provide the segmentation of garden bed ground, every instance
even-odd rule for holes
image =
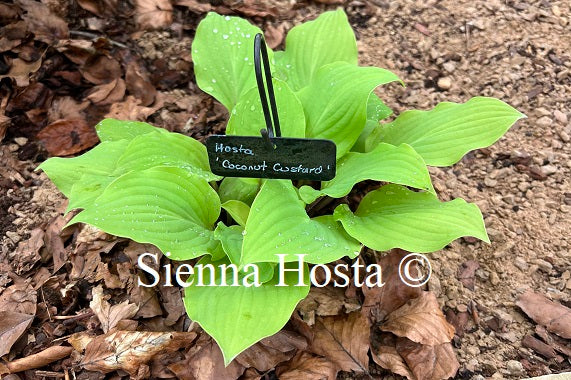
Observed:
[[[515,303],[528,288],[570,308],[571,304],[571,184],[571,122],[571,32],[571,7],[566,1],[441,1],[356,1],[343,3],[357,35],[361,64],[384,67],[397,73],[408,87],[390,86],[378,93],[397,114],[409,108],[429,109],[444,100],[462,102],[477,94],[502,99],[527,115],[492,147],[472,152],[452,168],[430,168],[435,188],[443,200],[460,197],[481,207],[492,245],[464,238],[429,256],[434,270],[429,286],[458,334],[453,342],[460,365],[457,378],[521,378],[571,370],[569,359],[559,350],[550,358],[522,342],[527,335],[541,337],[542,331]],[[172,24],[159,31],[142,31],[129,15],[133,11],[140,24],[160,21],[140,19],[141,8],[117,9],[115,15],[87,0],[76,2],[53,0],[45,3],[68,23],[71,36],[117,57],[122,67],[106,61],[86,62],[78,46],[62,45],[46,37],[5,49],[5,55],[24,57],[19,68],[25,73],[17,87],[2,79],[0,110],[0,137],[6,131],[0,147],[0,302],[19,296],[19,310],[37,316],[7,358],[13,360],[39,351],[87,323],[98,323],[91,315],[80,321],[52,318],[51,310],[62,316],[88,310],[93,288],[101,284],[116,295],[122,292],[120,265],[145,248],[84,229],[71,243],[67,238],[80,231],[72,228],[57,244],[65,200],[43,174],[32,172],[41,161],[67,143],[73,150],[92,145],[89,127],[105,115],[141,120],[198,138],[221,131],[228,116],[221,106],[200,92],[193,81],[190,47],[195,26],[209,5],[192,1],[179,1],[172,14]],[[215,10],[248,16],[265,30],[270,45],[283,44],[283,35],[292,25],[315,17],[330,5],[281,1],[272,5],[248,1],[238,6],[218,6]],[[164,331],[167,326],[188,329],[188,321],[181,317],[179,293],[162,289],[158,297],[137,293],[132,283],[127,284],[131,299],[150,300],[133,318],[150,331]],[[59,120],[84,120],[86,131],[64,125],[36,136],[47,124]],[[61,374],[73,362],[73,356],[38,369]],[[25,19],[29,32],[43,28],[36,16]],[[98,373],[76,369],[78,378],[96,378]],[[115,70],[118,74],[113,88],[101,88]],[[42,373],[31,369],[21,378],[40,378]],[[93,36],[106,35],[110,40],[92,41]],[[19,18],[5,15],[4,26]],[[379,369],[380,379],[394,376]],[[33,74],[31,84],[24,83],[28,72]],[[30,289],[23,279],[34,278]],[[134,2],[152,7],[153,1]],[[258,373],[251,369],[246,374],[252,378]],[[157,308],[165,318],[155,319]],[[32,39],[25,32],[20,40]],[[153,17],[164,17],[164,10]]]

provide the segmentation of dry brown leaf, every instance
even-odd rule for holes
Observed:
[[[311,326],[315,324],[315,316],[333,316],[341,314],[343,311],[350,312],[357,310],[360,306],[357,299],[348,299],[345,295],[345,291],[343,288],[327,287],[320,288],[316,287],[312,287],[307,297],[300,302],[297,309],[302,316],[304,321]]]
[[[282,42],[284,38],[286,30],[285,29],[285,24],[280,24],[277,28],[270,24],[268,24],[265,29],[264,35],[266,42],[271,49],[277,48]]]
[[[208,3],[203,3],[196,0],[175,0],[175,4],[178,6],[182,6],[186,7],[191,11],[195,13],[200,14],[208,12],[212,10],[212,5]]]
[[[369,347],[369,325],[365,317],[359,312],[354,312],[350,314],[333,317],[317,318],[314,328],[314,339],[311,343],[310,349],[315,353],[325,357],[336,365],[341,370],[345,371],[368,372],[368,358],[367,354]]]
[[[236,357],[236,360],[246,368],[253,367],[261,372],[265,372],[273,368],[278,364],[292,358],[297,350],[304,350],[307,346],[307,340],[298,334],[287,330],[282,330],[277,333],[260,341],[246,350]]]
[[[135,0],[136,10],[135,18],[140,29],[157,29],[169,26],[172,22],[173,12],[172,6],[169,0]]]
[[[382,287],[377,287],[369,288],[363,285],[362,290],[365,297],[362,307],[362,312],[369,318],[372,323],[383,321],[387,315],[403,305],[408,301],[419,296],[421,292],[420,288],[406,285],[401,279],[399,275],[399,263],[408,253],[399,249],[393,249],[386,255],[380,258],[378,262],[382,269],[382,278],[385,285]],[[412,276],[417,276],[415,267],[411,266],[411,272]]]
[[[468,260],[462,264],[458,271],[458,278],[463,285],[467,288],[473,291],[475,288],[475,274],[476,270],[480,267],[478,262],[474,260]]]
[[[128,65],[125,76],[127,91],[138,99],[139,99],[142,106],[150,106],[154,102],[157,92],[155,88],[152,84],[146,72],[145,72],[133,62]]]
[[[41,258],[39,251],[44,245],[44,230],[37,228],[31,231],[29,239],[18,243],[18,247],[14,251],[9,254],[10,263],[14,269],[14,272],[20,275],[30,270]]]
[[[150,318],[164,314],[163,312],[154,287],[146,287],[138,286],[134,283],[130,292],[129,293],[131,302],[137,305],[139,309],[135,316],[138,318]]]
[[[117,12],[118,2],[117,0],[78,0],[78,4],[84,9],[98,16],[107,16],[107,17],[116,15]]]
[[[245,0],[241,1],[234,1],[230,6],[231,9],[235,11],[248,17],[266,17],[270,16],[275,17],[279,14],[279,10],[275,3],[271,1],[261,0]]]
[[[85,355],[80,364],[85,369],[91,371],[97,371],[105,373],[121,369],[126,371],[133,376],[136,375],[140,367],[148,362],[158,353],[172,352],[189,345],[196,338],[196,334],[191,332],[160,332],[138,331],[116,331],[95,337],[85,348]]]
[[[566,339],[571,339],[571,309],[548,299],[544,296],[530,290],[520,295],[516,303],[525,313],[537,323],[546,327],[547,330],[556,334]]]
[[[396,336],[390,333],[381,333],[373,338],[371,342],[371,354],[373,360],[380,366],[394,373],[405,377],[409,379],[414,379],[414,376],[402,357],[398,352],[396,348]]]
[[[93,103],[101,106],[106,105],[113,104],[122,100],[125,94],[126,89],[126,85],[124,80],[120,78],[116,78],[116,79],[108,83],[99,85],[94,87],[86,98]]]
[[[53,156],[69,156],[91,147],[100,142],[94,128],[89,126],[83,119],[76,119],[74,120],[58,120],[48,125],[37,134],[38,139],[42,142],[49,154]]]
[[[103,289],[101,285],[99,285],[92,289],[92,300],[90,303],[90,307],[96,315],[100,321],[102,330],[106,333],[117,325],[117,323],[124,319],[132,318],[138,312],[138,306],[134,304],[131,304],[127,301],[111,306],[103,294]]]
[[[15,58],[12,62],[9,70],[6,74],[0,75],[0,79],[7,78],[11,78],[15,80],[18,87],[27,87],[30,83],[30,74],[36,72],[41,66],[42,60],[41,58],[36,61],[32,62],[27,62],[19,58]]]
[[[288,362],[281,365],[276,369],[276,374],[280,380],[297,380],[301,379],[308,380],[323,380],[336,379],[337,371],[336,367],[333,363],[322,357],[316,356],[306,352],[300,352]]]
[[[8,310],[24,314],[35,315],[37,306],[37,293],[30,284],[19,282],[5,289],[0,295],[0,310]]]
[[[185,380],[235,380],[244,372],[245,368],[235,361],[233,361],[225,368],[221,350],[213,339],[203,334],[199,339],[185,354],[185,360],[175,363],[169,365],[168,368],[175,374],[178,379]]]
[[[165,310],[167,314],[164,321],[167,326],[172,326],[178,321],[181,316],[185,315],[185,310],[184,305],[182,300],[181,291],[178,287],[174,287],[164,286],[164,282],[160,282],[159,286],[159,290],[161,295],[162,305]]]
[[[111,273],[108,267],[108,264],[100,261],[99,260],[95,275],[95,280],[98,281],[104,280],[105,286],[109,289],[117,289],[124,288],[125,285],[116,274]]]
[[[107,117],[123,120],[131,120],[144,121],[163,106],[162,94],[158,93],[154,104],[150,107],[145,107],[140,105],[140,101],[133,96],[127,96],[123,102],[113,104],[110,109],[110,111],[104,116]]]
[[[52,346],[38,353],[19,359],[4,364],[9,373],[15,373],[43,367],[53,362],[60,360],[69,356],[73,350],[73,347],[56,346]],[[1,368],[0,373],[1,375]]]
[[[69,34],[68,24],[63,19],[52,13],[48,7],[40,2],[29,0],[18,0],[15,2],[27,12],[22,17],[28,25],[29,30],[33,32],[36,38],[41,41],[51,44],[58,40],[68,38]]]
[[[60,235],[64,226],[68,223],[71,218],[71,214],[66,217],[58,216],[52,219],[49,223],[45,233],[44,240],[47,252],[51,257],[52,255],[54,265],[52,273],[56,273],[68,260],[68,253],[65,248],[63,241]]]
[[[434,346],[420,344],[412,341],[406,338],[397,338],[396,346],[396,350],[402,357],[405,361],[417,380],[436,380],[447,379],[455,375],[459,367],[458,361],[450,343],[445,343]]]
[[[391,332],[400,337],[406,337],[415,342],[427,345],[435,345],[450,342],[454,335],[454,327],[448,323],[439,307],[438,302],[435,296],[432,292],[422,292],[419,297],[411,300],[388,316],[386,322],[381,325],[381,330]]]
[[[68,39],[63,41],[59,41],[55,46],[56,49],[61,52],[70,60],[74,63],[78,65],[85,65],[89,59],[94,59],[98,56],[93,57],[96,50],[94,46],[94,42],[90,40],[80,39]]]
[[[18,339],[28,328],[35,317],[32,315],[19,313],[17,312],[7,310],[5,311],[0,311],[0,358],[10,352],[12,346]]]
[[[12,4],[8,4],[0,3],[0,21],[3,23],[7,23],[11,21],[13,21],[17,19],[19,15],[19,8]]]
[[[118,61],[105,55],[91,55],[80,68],[80,71],[86,80],[97,85],[107,83],[121,77],[122,73],[121,66]]]
[[[341,4],[345,3],[346,0],[315,0],[319,3],[328,4],[330,5]]]

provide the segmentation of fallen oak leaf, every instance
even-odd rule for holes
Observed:
[[[83,119],[77,119],[73,120],[59,120],[52,123],[45,127],[37,134],[37,138],[41,141],[50,155],[55,156],[69,156],[91,147],[98,143],[99,140],[94,129],[87,124]]]
[[[380,330],[390,332],[400,337],[406,337],[413,341],[421,344],[434,346],[440,344],[450,342],[454,335],[454,327],[448,323],[439,307],[436,297],[433,292],[422,292],[420,296],[409,301],[398,309],[394,311],[387,317],[387,321],[381,325]]]
[[[141,106],[150,106],[155,100],[156,94],[157,92],[155,88],[152,84],[146,72],[141,67],[137,67],[136,63],[134,62],[127,67],[125,76],[126,86],[129,93],[141,101]]]
[[[102,330],[106,333],[114,327],[122,320],[132,318],[136,314],[139,308],[136,304],[131,304],[127,301],[114,305],[113,306],[109,304],[103,294],[103,289],[101,285],[96,286],[98,287],[93,288],[92,293],[93,300],[90,303],[90,307],[98,318],[101,324]]]
[[[61,346],[52,346],[38,353],[31,355],[0,365],[0,375],[4,373],[16,373],[43,367],[53,362],[60,360],[69,356],[73,350],[73,347]]]
[[[188,8],[191,12],[199,14],[206,13],[212,10],[212,5],[208,3],[202,3],[196,0],[175,0],[175,5],[180,6],[182,6]]]
[[[0,357],[1,357],[9,353],[12,346],[18,339],[28,328],[31,324],[34,317],[33,315],[25,314],[7,310],[5,311],[0,311]]]
[[[529,290],[520,295],[517,300],[516,305],[522,309],[527,315],[537,323],[546,327],[547,330],[566,339],[571,339],[571,309],[548,299],[544,296]]]
[[[135,0],[136,10],[135,20],[140,29],[157,29],[168,26],[172,23],[173,13],[173,9],[169,0]]]
[[[185,354],[185,359],[167,366],[169,370],[173,372],[178,379],[185,380],[235,380],[243,374],[245,369],[241,364],[234,360],[225,368],[224,361],[220,348],[211,337],[203,334],[198,340]]]
[[[359,312],[354,312],[350,314],[332,317],[317,318],[314,328],[314,338],[310,346],[311,351],[326,358],[332,362],[340,369],[344,371],[354,371],[362,373],[368,373],[368,356],[370,329],[366,318]]]
[[[42,62],[42,58],[39,59],[33,62],[27,62],[19,58],[13,59],[11,64],[10,69],[6,74],[0,75],[0,79],[6,78],[6,77],[14,79],[17,87],[27,87],[30,83],[30,74],[35,72],[39,70],[41,66]]]
[[[93,87],[89,94],[86,98],[95,104],[100,106],[105,105],[113,104],[122,100],[125,94],[126,89],[126,85],[124,80],[120,78],[117,78],[110,82]]]
[[[48,44],[52,44],[58,40],[69,38],[69,31],[67,23],[60,17],[52,13],[46,5],[41,2],[30,0],[17,0],[16,2],[26,13],[22,17],[27,24],[30,31],[32,31],[37,39]]]
[[[15,312],[26,314],[35,315],[37,310],[37,293],[33,288],[29,282],[21,283],[23,282],[18,282],[5,289],[0,295],[0,310],[9,310]]]
[[[149,107],[140,106],[140,101],[131,95],[127,96],[124,101],[111,105],[110,110],[105,116],[107,118],[113,118],[121,120],[129,120],[144,121],[151,115],[164,106],[164,102],[161,93],[157,93],[155,103]]]
[[[189,345],[196,338],[196,334],[191,332],[160,332],[138,331],[114,331],[96,337],[85,346],[85,355],[79,364],[85,369],[91,371],[97,371],[105,373],[121,369],[126,371],[133,376],[137,374],[139,367],[149,362],[157,353],[172,352]]]
[[[97,85],[107,83],[117,78],[120,78],[122,74],[121,64],[113,58],[101,54],[99,55],[95,55],[89,56],[85,62],[80,68],[79,70],[86,80]]]
[[[236,361],[247,368],[253,367],[261,372],[265,372],[273,368],[278,364],[286,361],[292,358],[297,350],[303,350],[307,348],[307,340],[297,333],[286,330],[282,330],[277,333],[269,337],[263,339],[259,342],[249,348],[236,357]]]
[[[421,344],[414,342],[409,339],[399,337],[396,341],[396,350],[403,358],[407,365],[411,370],[415,380],[436,380],[447,379],[454,376],[459,369],[459,365],[452,347],[451,343],[447,343],[439,344],[434,346]]]
[[[384,368],[394,373],[413,380],[415,378],[412,372],[407,365],[403,358],[396,349],[396,341],[397,337],[391,333],[381,333],[374,336],[371,342],[371,354],[373,361],[383,368]]]
[[[409,286],[402,281],[399,272],[399,265],[408,252],[398,249],[393,249],[386,255],[380,258],[377,262],[382,268],[382,278],[385,286],[379,287],[375,286],[370,288],[365,286],[361,288],[365,297],[362,307],[362,313],[369,318],[372,323],[383,321],[389,314],[403,305],[411,299],[417,298],[421,293],[420,287],[413,287]],[[416,277],[418,273],[414,263],[411,267],[411,276]]]
[[[35,228],[30,233],[29,239],[18,243],[18,248],[9,254],[9,259],[15,273],[19,275],[28,271],[42,259],[39,252],[44,245],[44,231],[40,228]],[[14,310],[9,308],[3,310]]]
[[[296,308],[303,318],[309,325],[313,325],[315,322],[315,316],[335,316],[343,313],[343,311],[350,312],[357,310],[359,306],[357,299],[350,299],[345,296],[345,292],[344,288],[326,287],[321,288],[317,287],[312,287],[307,297],[301,301]]]
[[[300,379],[309,380],[318,380],[335,379],[337,374],[337,370],[334,364],[323,357],[313,355],[307,352],[300,351],[297,355],[293,357],[290,361],[283,364],[276,368],[276,374],[280,380],[296,380]]]

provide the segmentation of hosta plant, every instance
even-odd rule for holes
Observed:
[[[344,258],[355,259],[364,246],[380,251],[396,248],[423,253],[439,250],[460,236],[471,236],[488,241],[481,213],[477,206],[460,199],[442,203],[432,185],[427,166],[449,166],[459,161],[466,152],[495,143],[522,114],[500,100],[478,96],[463,103],[442,103],[428,111],[405,111],[389,123],[380,122],[393,113],[372,90],[383,84],[400,81],[396,75],[382,68],[358,66],[356,39],[343,11],[326,12],[314,20],[295,27],[287,35],[285,51],[269,51],[272,74],[283,137],[330,139],[337,145],[337,171],[335,179],[318,184],[304,181],[221,178],[210,171],[205,146],[194,139],[140,122],[105,119],[95,127],[102,143],[88,152],[76,158],[51,158],[40,166],[70,201],[68,210],[81,210],[69,223],[86,222],[108,233],[155,245],[172,260],[194,260],[181,268],[189,277],[183,281],[186,313],[217,341],[227,363],[252,344],[282,329],[299,301],[309,293],[307,263],[301,279],[295,271],[280,273],[278,263],[295,270],[300,254],[308,264],[325,264]],[[261,30],[243,19],[210,13],[198,26],[192,49],[196,82],[202,90],[218,99],[231,114],[225,132],[230,135],[256,135],[265,126],[253,68],[253,38]],[[368,193],[353,211],[343,200],[360,181],[380,181],[384,185]],[[333,213],[306,211],[323,199],[338,199]],[[238,269],[227,273],[222,265]],[[240,286],[225,286],[237,279]],[[213,280],[215,286],[201,286]]]

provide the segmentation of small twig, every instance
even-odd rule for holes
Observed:
[[[43,367],[51,363],[65,358],[69,356],[73,350],[73,347],[61,346],[52,346],[38,353],[6,363],[5,366],[8,369],[9,373],[15,373],[24,371]]]
[[[40,287],[41,292],[43,301],[45,305],[46,309],[49,319],[50,322],[54,321],[53,320],[51,314],[49,310],[49,306],[46,301],[45,299],[44,290],[43,292],[43,287],[44,286]]]
[[[83,319],[91,316],[95,314],[91,311],[83,314],[82,314],[66,316],[54,316],[53,319],[58,320],[66,320]]]
[[[468,22],[465,22],[465,30],[466,46],[466,50],[469,50],[470,48],[470,35],[469,26]]]
[[[37,370],[36,372],[35,370],[35,375],[39,377],[47,377],[64,378],[65,376],[65,374],[60,373],[52,371]]]
[[[92,39],[105,38],[113,45],[120,47],[121,48],[128,49],[130,48],[126,45],[122,43],[113,40],[106,37],[97,35],[93,33],[82,31],[76,31],[72,30],[68,33],[70,33],[70,35],[74,35],[88,38]]]

